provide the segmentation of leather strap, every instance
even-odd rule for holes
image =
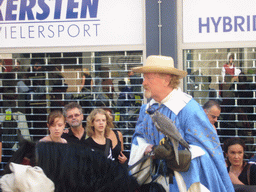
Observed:
[[[250,170],[251,164],[248,164],[247,169],[247,177],[248,185],[250,185]]]
[[[142,158],[132,165],[128,167],[128,171],[132,170],[132,169],[142,162],[144,161],[151,156],[155,155],[154,154],[152,150],[151,152],[149,152],[146,156],[145,154]]]
[[[110,139],[106,138],[106,142],[105,151],[104,153],[107,158],[109,153],[110,147]]]

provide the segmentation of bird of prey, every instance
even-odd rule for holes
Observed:
[[[188,149],[189,149],[189,145],[188,144],[183,138],[175,125],[173,122],[171,122],[173,121],[163,114],[159,112],[159,108],[156,110],[153,109],[149,107],[149,108],[147,111],[147,112],[151,117],[154,124],[158,131],[159,131],[165,135],[166,137],[170,139],[173,145],[173,147],[175,155],[176,160],[179,166],[179,162],[178,149],[179,143],[184,147]]]

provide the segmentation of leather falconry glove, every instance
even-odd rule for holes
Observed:
[[[161,145],[155,146],[153,147],[153,151],[156,159],[165,159],[168,168],[174,171],[182,172],[186,172],[189,168],[191,160],[191,152],[188,150],[178,150],[179,160],[179,165],[176,160],[174,151],[173,146],[169,144],[169,142],[165,140]]]

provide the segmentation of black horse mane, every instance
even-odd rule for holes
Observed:
[[[106,158],[103,154],[80,145],[74,144],[66,144],[50,142],[42,142],[36,143],[24,140],[20,145],[20,147],[13,155],[9,162],[5,167],[4,174],[12,173],[9,168],[9,163],[12,162],[20,164],[24,161],[24,157],[30,159],[30,164],[33,166],[38,166],[42,168],[46,176],[54,182],[55,186],[55,192],[81,192],[85,191],[92,192],[131,192],[164,191],[161,185],[155,183],[139,186],[135,178],[129,175],[127,167],[111,160]]]
[[[4,174],[12,173],[9,168],[9,163],[12,162],[22,164],[24,157],[29,158],[31,165],[35,165],[41,167],[48,178],[54,182],[55,186],[55,192],[80,192],[85,191],[94,192],[102,192],[107,191],[112,192],[126,192],[135,191],[139,186],[135,178],[130,176],[126,167],[111,160],[106,158],[105,156],[98,152],[82,146],[83,145],[69,144],[65,144],[50,142],[41,142],[37,143],[31,142],[25,140],[20,144],[20,148],[16,151],[5,168]]]
[[[99,153],[88,148],[83,147],[79,145],[55,143],[43,142],[37,144],[36,148],[36,152],[38,159],[38,166],[42,168],[47,176],[47,177],[51,179],[55,184],[56,191],[75,191],[79,192],[84,191],[111,191],[115,192],[120,191],[134,191],[138,186],[136,180],[129,175],[127,169],[123,166],[106,158],[106,157]]]

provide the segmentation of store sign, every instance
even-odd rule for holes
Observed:
[[[0,0],[0,48],[27,47],[48,47],[71,46],[126,45],[143,44],[143,5],[142,0]]]
[[[252,0],[189,0],[183,0],[183,43],[210,42],[222,42],[245,41],[255,41],[256,37],[256,14],[255,9],[256,5],[256,1]]]

